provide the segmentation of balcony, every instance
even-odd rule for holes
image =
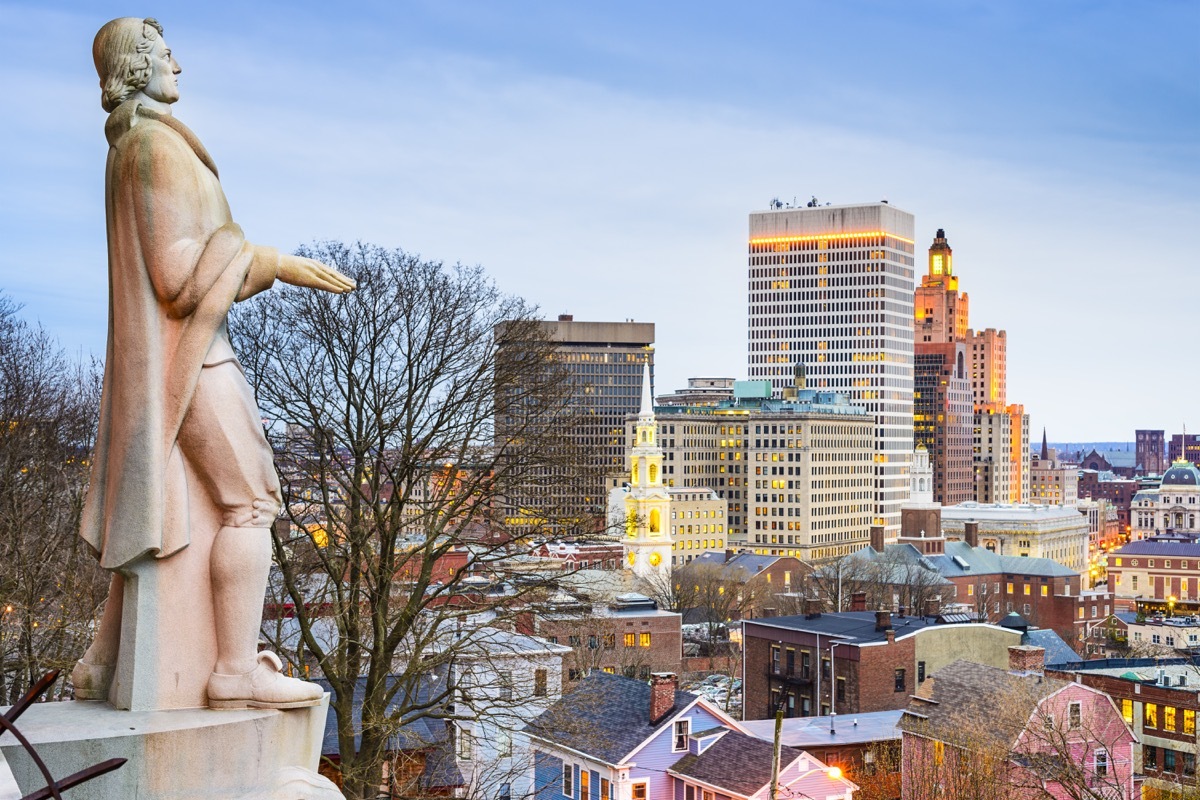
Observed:
[[[769,680],[781,681],[788,685],[808,686],[813,683],[813,676],[811,670],[795,670],[789,671],[785,669],[776,669],[770,666],[767,668],[767,676]]]

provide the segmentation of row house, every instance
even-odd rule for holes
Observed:
[[[774,745],[750,735],[740,724],[704,698],[678,690],[675,674],[654,674],[647,683],[595,671],[524,729],[534,756],[533,796],[539,800],[765,800],[772,787]],[[851,800],[858,786],[810,754],[790,747],[780,747],[778,789],[779,797],[812,797],[827,800]]]

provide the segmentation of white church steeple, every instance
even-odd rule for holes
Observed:
[[[630,490],[625,500],[626,526],[624,541],[627,565],[637,577],[648,578],[659,575],[669,575],[672,557],[672,542],[669,531],[670,496],[663,482],[662,472],[663,452],[657,441],[657,424],[653,409],[649,360],[644,365],[640,409],[635,430],[635,442],[628,454]]]

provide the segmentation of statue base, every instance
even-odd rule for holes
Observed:
[[[154,800],[343,800],[335,785],[317,774],[328,704],[328,694],[320,706],[286,711],[185,709],[161,711],[123,711],[101,702],[51,702],[32,705],[17,722],[56,780],[114,756],[129,759],[123,767],[69,790],[71,800],[110,800],[115,797]],[[0,737],[0,763],[7,761],[23,795],[45,787],[45,779],[21,746],[9,733]]]

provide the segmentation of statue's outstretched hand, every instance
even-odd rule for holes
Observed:
[[[357,285],[353,280],[327,265],[313,259],[291,255],[282,255],[276,279],[292,285],[318,289],[337,294],[344,294],[354,289]]]

